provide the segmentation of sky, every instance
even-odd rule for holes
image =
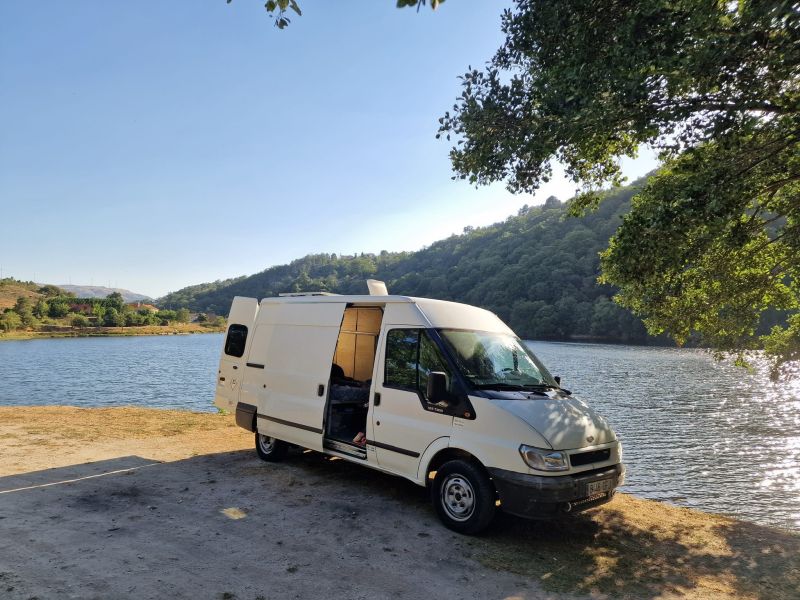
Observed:
[[[109,285],[157,297],[189,285],[255,273],[314,252],[345,254],[418,249],[470,226],[488,225],[554,194],[563,200],[572,196],[576,186],[559,176],[532,195],[512,195],[500,184],[477,189],[463,181],[453,181],[447,141],[435,139],[439,119],[461,93],[458,77],[470,67],[484,65],[501,43],[500,14],[509,1],[451,0],[436,10],[396,10],[394,0],[301,0],[304,14],[280,32],[257,0],[186,0],[125,2],[101,0],[0,2],[0,267],[3,276],[54,284]],[[655,157],[649,152],[623,163],[631,180],[656,167]]]

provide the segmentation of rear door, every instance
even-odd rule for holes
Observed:
[[[251,298],[235,297],[232,304],[218,370],[214,405],[223,410],[234,411],[239,397],[240,386],[244,372],[244,366],[252,338],[252,329],[258,310],[258,300]]]
[[[332,363],[344,311],[346,303],[320,303],[262,304],[259,326],[263,323],[272,326],[267,345],[264,369],[265,400],[258,416],[258,432],[314,450],[322,450],[323,418]]]

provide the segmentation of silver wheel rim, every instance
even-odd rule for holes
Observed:
[[[263,453],[268,454],[272,452],[275,446],[276,440],[272,437],[267,436],[263,435],[259,435],[258,441],[260,449]]]
[[[475,507],[475,494],[472,486],[466,478],[458,474],[451,474],[446,478],[441,487],[441,502],[442,506],[450,518],[456,521],[462,522],[468,520],[473,514]]]

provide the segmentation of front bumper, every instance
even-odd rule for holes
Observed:
[[[611,500],[617,487],[624,483],[625,467],[621,464],[571,475],[551,476],[540,476],[520,473],[494,468],[488,469],[500,498],[502,510],[511,514],[527,518],[552,518],[564,513],[582,511],[605,503]],[[588,484],[607,479],[612,479],[610,491],[590,495],[587,490]]]

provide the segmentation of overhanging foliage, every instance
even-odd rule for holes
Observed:
[[[620,157],[634,156],[642,144],[660,149],[664,169],[643,189],[603,258],[603,281],[620,287],[617,300],[643,317],[652,332],[666,331],[680,342],[695,331],[720,350],[743,351],[762,343],[780,362],[800,358],[800,325],[797,318],[758,341],[754,329],[766,307],[796,310],[800,304],[800,234],[797,227],[800,216],[800,3],[789,1],[610,0],[601,5],[588,0],[521,0],[502,17],[506,41],[486,67],[465,73],[461,98],[441,120],[440,134],[456,139],[451,157],[457,176],[479,185],[504,180],[512,191],[532,191],[550,177],[553,161],[560,161],[585,193],[573,206],[577,214],[597,203],[601,186],[620,184]]]

